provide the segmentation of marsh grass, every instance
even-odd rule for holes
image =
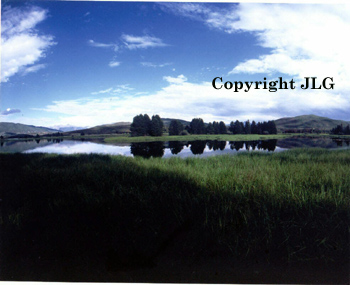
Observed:
[[[300,262],[319,260],[336,264],[346,262],[349,252],[350,154],[348,150],[297,149],[280,153],[244,153],[233,156],[219,156],[207,158],[168,159],[94,155],[80,155],[10,154],[0,155],[2,214],[2,237],[4,266],[2,270],[3,279],[22,280],[55,280],[65,274],[68,280],[84,280],[85,274],[94,270],[94,276],[101,276],[105,272],[156,265],[160,256],[175,255],[179,258],[207,258],[217,254],[240,260],[258,257],[265,261]]]

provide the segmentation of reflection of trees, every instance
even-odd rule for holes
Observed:
[[[245,147],[248,152],[250,149],[250,142],[248,141],[246,142],[245,143]]]
[[[171,151],[172,154],[175,155],[179,153],[180,153],[184,146],[182,142],[178,141],[169,141],[169,147]]]
[[[261,141],[260,142],[258,146],[258,149],[261,149],[270,151],[274,151],[276,147],[277,143],[277,139],[273,139],[269,140],[265,140]]]
[[[36,143],[39,144],[40,143],[40,139],[35,139]]]
[[[141,156],[145,158],[156,157],[162,157],[164,154],[164,146],[163,142],[143,142],[141,143],[131,143],[131,148],[130,146],[131,153],[135,156]]]
[[[53,143],[59,143],[63,141],[63,139],[53,139]],[[84,140],[86,139],[82,139],[82,141]]]
[[[2,142],[1,142],[0,145],[2,148],[4,143]]]
[[[252,141],[250,142],[251,144],[252,150],[255,150],[258,145],[259,142],[257,141]]]
[[[212,141],[207,141],[207,143],[206,143],[210,151],[212,148],[215,152],[217,150],[221,150],[221,151],[225,149],[226,145],[226,141],[219,141],[216,140]]]
[[[235,149],[237,151],[244,148],[244,145],[247,151],[249,151],[250,147],[253,150],[257,149],[259,150],[263,150],[274,151],[276,147],[277,143],[277,139],[272,139],[272,140],[252,141],[234,141],[236,142],[231,141],[229,142],[230,146],[230,149],[234,150]]]
[[[244,142],[242,141],[235,141],[237,142],[232,142],[231,146],[229,147],[233,150],[234,149],[237,151],[242,148],[243,148]]]
[[[202,154],[203,153],[206,146],[206,141],[194,141],[192,142],[191,143],[191,148],[190,146],[191,151],[194,155],[198,154]]]

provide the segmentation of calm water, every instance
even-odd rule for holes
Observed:
[[[157,157],[170,157],[174,156],[183,157],[199,156],[204,157],[216,155],[233,154],[244,151],[273,151],[275,152],[282,151],[297,147],[311,147],[334,148],[349,148],[349,140],[334,140],[327,138],[319,138],[315,139],[307,138],[289,138],[289,139],[254,141],[240,141],[236,142],[222,141],[203,141],[181,142],[158,142],[122,144],[116,144],[112,145],[99,142],[62,140],[38,140],[15,142],[3,142],[0,146],[0,152],[14,153],[18,152],[27,153],[51,153],[62,154],[93,153],[130,156]]]

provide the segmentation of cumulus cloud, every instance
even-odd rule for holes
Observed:
[[[247,73],[251,74],[260,73],[271,74],[282,73],[290,75],[300,80],[307,76],[315,76],[321,78],[330,76],[335,78],[337,89],[343,91],[350,91],[350,52],[350,44],[343,31],[350,31],[350,5],[346,4],[329,5],[313,4],[275,4],[245,3],[226,5],[222,7],[195,3],[164,3],[159,6],[165,11],[200,21],[211,28],[220,30],[230,34],[247,32],[256,36],[258,45],[269,49],[268,53],[241,62],[231,70],[229,74]]]
[[[22,70],[24,70],[24,74],[36,71],[44,67],[43,65],[31,66],[44,56],[49,47],[55,44],[51,35],[39,35],[37,30],[35,29],[36,25],[45,20],[47,16],[48,11],[38,7],[13,8],[6,6],[2,14],[1,27],[2,66],[1,71],[1,82],[7,82],[10,77]]]
[[[187,79],[184,75],[180,74],[182,75],[177,76],[179,77],[164,76],[163,79],[172,84],[181,84],[188,80]]]
[[[290,92],[290,90],[279,90],[273,93],[266,90],[252,90],[244,92],[235,93],[231,90],[214,90],[210,82],[195,83],[189,82],[183,74],[177,77],[165,76],[164,80],[168,83],[165,87],[151,94],[144,94],[131,90],[124,89],[123,96],[115,96],[113,91],[122,87],[103,89],[99,98],[82,98],[74,100],[56,101],[40,110],[58,114],[60,118],[59,124],[89,125],[89,126],[120,121],[131,121],[134,116],[141,113],[158,114],[162,117],[179,118],[190,120],[195,117],[201,117],[207,122],[215,120],[222,120],[227,123],[237,119],[243,121],[248,119],[258,121],[275,119],[285,116],[291,116],[314,113],[332,117],[336,114],[347,114],[350,107],[349,101],[341,95],[332,94],[321,90],[307,90]]]
[[[143,49],[151,47],[161,47],[168,46],[160,39],[155,37],[149,36],[136,36],[124,34],[121,38],[123,41],[126,47],[127,48],[131,50],[136,49]]]
[[[16,113],[20,113],[22,111],[18,109],[13,109],[9,108],[7,109],[6,110],[1,112],[0,115],[4,115],[5,116]]]

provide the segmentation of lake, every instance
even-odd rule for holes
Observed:
[[[115,155],[151,157],[162,157],[166,158],[174,156],[181,157],[188,157],[199,156],[204,157],[228,154],[234,154],[244,151],[255,151],[274,152],[283,151],[297,147],[318,147],[330,149],[343,148],[349,148],[349,139],[311,138],[301,138],[294,138],[254,141],[238,141],[234,142],[224,141],[193,141],[185,142],[181,141],[159,142],[129,143],[107,144],[100,141],[87,141],[65,140],[59,139],[49,140],[45,139],[41,140],[19,141],[14,141],[2,142],[0,146],[0,153],[47,153],[64,154],[93,153]]]

